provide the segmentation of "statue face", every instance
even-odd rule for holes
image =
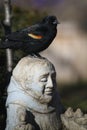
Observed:
[[[56,86],[55,82],[56,84],[55,78],[56,80],[56,73],[52,65],[50,66],[47,65],[39,67],[37,65],[37,68],[33,68],[33,73],[32,77],[33,79],[31,84],[29,84],[29,89],[28,87],[29,91],[29,94],[40,102],[43,103],[48,103],[52,100],[53,94]]]

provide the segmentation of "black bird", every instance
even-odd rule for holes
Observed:
[[[9,48],[15,50],[19,49],[27,53],[28,54],[36,54],[42,51],[47,48],[48,48],[48,47],[51,43],[55,37],[57,33],[57,26],[58,22],[56,17],[54,16],[46,16],[42,21],[36,24],[29,27],[27,27],[18,31],[14,32],[13,32],[10,34],[6,36],[5,36],[4,40],[1,41],[0,47],[1,49],[5,49]]]

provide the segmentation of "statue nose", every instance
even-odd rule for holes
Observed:
[[[53,82],[51,76],[48,77],[47,87],[52,88],[53,86]]]

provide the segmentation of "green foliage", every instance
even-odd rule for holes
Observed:
[[[3,30],[1,22],[4,18],[4,15],[1,9],[0,12],[0,36],[1,38],[4,34],[3,35]]]
[[[17,7],[13,7],[13,21],[12,19],[13,30],[17,30],[25,27],[33,24],[40,20],[45,16],[48,14],[45,12],[41,13],[37,10],[22,10],[22,9]]]
[[[74,84],[72,85],[73,84],[61,86],[60,84],[59,88],[61,97],[63,105],[64,105],[67,110],[68,107],[72,107],[75,111],[77,108],[81,108],[81,110],[85,113],[87,113],[87,81],[86,83],[79,82],[76,84]]]

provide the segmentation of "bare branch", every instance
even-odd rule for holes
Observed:
[[[10,72],[12,71],[13,62],[12,61],[12,50],[10,49],[6,49],[7,62],[7,71]]]
[[[11,4],[10,0],[4,0],[4,4],[5,12],[5,18],[4,23],[9,26],[11,25]]]
[[[11,0],[4,0],[4,4],[5,14],[5,18],[3,22],[3,23],[5,34],[6,35],[10,33],[11,33]],[[10,49],[6,49],[7,63],[7,71],[10,72],[12,71],[12,63],[13,65],[12,60],[12,50]]]

